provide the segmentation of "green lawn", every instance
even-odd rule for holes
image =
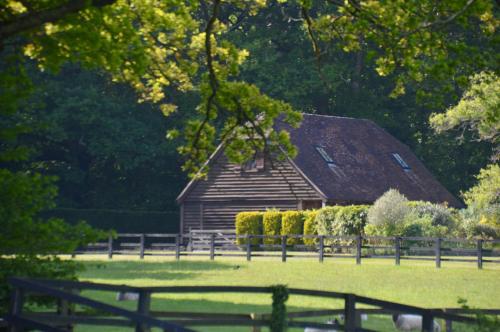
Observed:
[[[341,259],[326,261],[322,264],[314,260],[297,259],[283,263],[278,260],[264,260],[247,262],[242,259],[222,259],[214,261],[186,259],[178,262],[168,259],[148,257],[143,261],[130,257],[118,257],[111,260],[96,260],[96,257],[85,257],[83,261],[87,269],[81,275],[81,279],[97,282],[143,286],[178,285],[241,285],[264,286],[276,284],[285,284],[290,287],[348,292],[386,300],[426,307],[458,307],[457,300],[463,298],[467,299],[470,306],[484,308],[500,308],[500,266],[486,265],[483,270],[478,270],[473,263],[444,263],[442,269],[436,269],[431,262],[402,262],[402,266],[394,266],[392,261],[382,260],[365,260],[362,265],[355,265],[353,261]],[[158,294],[153,297],[152,309],[168,311],[189,311],[235,313],[270,313],[270,295],[236,294]],[[288,301],[288,307],[290,311],[324,308],[339,308],[343,304],[339,301],[295,296]],[[102,292],[88,292],[87,294],[106,302],[131,308],[135,307],[135,302],[116,302],[114,294]],[[390,320],[373,318],[362,326],[392,331]],[[216,331],[221,329],[210,329]]]

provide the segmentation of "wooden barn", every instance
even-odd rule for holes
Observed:
[[[192,230],[234,230],[234,220],[237,213],[243,211],[264,211],[271,208],[286,210],[319,208],[326,205],[340,205],[373,203],[377,198],[390,188],[395,188],[412,200],[423,200],[440,203],[445,202],[451,206],[461,206],[461,203],[440,184],[417,158],[410,149],[373,122],[369,120],[305,114],[300,128],[290,130],[292,142],[297,146],[299,152],[296,158],[283,161],[257,159],[242,165],[230,163],[224,154],[222,145],[217,149],[208,161],[209,169],[207,179],[190,181],[176,200],[180,206],[181,230],[184,234]]]

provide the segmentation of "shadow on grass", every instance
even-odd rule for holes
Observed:
[[[205,271],[228,270],[234,270],[242,268],[241,265],[221,262],[185,261],[163,262],[131,261],[110,261],[108,262],[82,262],[87,270],[80,273],[80,276],[84,278],[90,277],[99,279],[120,280],[126,280],[142,278],[160,280],[186,279],[193,278]]]

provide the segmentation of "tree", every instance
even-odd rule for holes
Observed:
[[[148,103],[137,104],[135,92],[128,86],[109,82],[103,73],[85,70],[73,65],[63,67],[57,76],[30,70],[30,75],[37,83],[37,87],[29,99],[28,105],[19,110],[23,117],[29,118],[35,131],[20,136],[20,141],[34,149],[33,159],[36,166],[47,174],[57,175],[59,191],[58,204],[63,207],[105,209],[152,210],[176,211],[175,198],[187,180],[179,170],[182,163],[177,156],[175,143],[165,139],[165,132],[192,114],[187,108],[192,106],[179,100],[178,104],[182,111],[171,116],[169,123],[161,113]]]
[[[444,114],[434,114],[431,118],[431,124],[437,132],[443,132],[458,127],[473,132],[477,139],[490,142],[493,148],[492,160],[497,161],[500,156],[500,80],[496,74],[489,72],[482,72],[471,77],[469,89],[464,94],[458,104],[450,108]],[[500,221],[500,167],[496,164],[491,164],[480,170],[477,176],[477,183],[462,195],[472,213],[476,217],[476,221],[481,221],[487,224],[490,223],[498,229]]]
[[[248,55],[226,39],[227,33],[239,25],[242,17],[256,15],[267,5],[261,1],[248,2],[215,0],[210,4],[203,1],[186,3],[174,0],[165,2],[147,1],[75,1],[70,9],[66,1],[54,0],[41,4],[36,1],[19,2],[10,0],[3,12],[3,19],[7,22],[0,32],[2,44],[5,48],[9,37],[23,35],[25,42],[21,42],[24,54],[38,61],[43,68],[56,69],[64,62],[70,60],[91,67],[103,68],[111,74],[114,80],[127,82],[139,91],[142,99],[157,102],[167,115],[177,108],[164,92],[164,87],[174,87],[181,91],[199,89],[201,96],[198,120],[191,121],[183,131],[185,140],[181,153],[190,157],[184,168],[196,172],[214,147],[216,141],[226,141],[228,155],[237,162],[250,157],[255,149],[276,151],[279,144],[292,156],[294,151],[285,133],[274,133],[270,130],[279,113],[286,113],[284,119],[295,126],[301,118],[288,104],[274,100],[261,93],[257,87],[238,80],[238,68]],[[497,66],[494,49],[498,38],[495,32],[498,23],[494,10],[495,3],[490,0],[405,1],[401,0],[381,3],[377,1],[341,1],[331,0],[317,6],[310,1],[286,2],[282,6],[298,6],[321,71],[323,44],[331,43],[346,51],[361,51],[376,64],[379,75],[397,74],[393,95],[402,94],[408,82],[417,82],[422,87],[418,95],[422,98],[440,82],[447,92],[466,81],[464,77],[479,67],[483,69]]]
[[[477,175],[478,184],[470,189],[464,194],[465,200],[468,205],[472,205],[480,209],[486,209],[490,207],[495,207],[500,210],[500,165],[489,165],[489,166],[481,170],[478,176]]]
[[[464,130],[468,129],[474,132],[479,140],[488,141],[492,143],[494,149],[493,160],[500,158],[500,78],[495,74],[491,72],[482,72],[471,77],[469,89],[465,92],[458,104],[450,108],[444,114],[434,114],[431,118],[431,124],[437,132],[442,132],[459,127]]]
[[[311,1],[302,1],[304,14],[316,51],[321,52],[320,43],[334,41],[343,49],[347,51],[366,50],[367,56],[375,61],[377,73],[384,77],[396,72],[395,85],[391,95],[396,96],[404,93],[406,84],[413,82],[419,83],[421,98],[428,96],[434,90],[453,92],[457,84],[462,87],[466,84],[467,73],[472,73],[479,68],[497,68],[495,47],[498,38],[495,34],[498,23],[494,10],[496,4],[492,1],[461,0],[457,1],[392,1],[388,2],[372,1],[346,1],[328,0],[331,7],[330,13],[320,15],[314,20],[308,18],[307,12],[311,7]],[[477,37],[476,41],[470,38],[471,34]],[[482,54],[479,49],[485,50]],[[431,95],[436,98],[436,94]]]

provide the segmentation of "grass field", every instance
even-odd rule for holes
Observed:
[[[480,308],[500,308],[500,266],[490,265],[479,271],[472,263],[447,263],[440,269],[436,269],[432,262],[403,262],[401,266],[394,266],[392,261],[380,260],[364,261],[362,265],[357,265],[351,260],[326,261],[322,264],[312,260],[293,260],[283,263],[277,260],[264,260],[248,262],[241,259],[222,259],[218,261],[198,260],[191,259],[177,262],[169,259],[147,257],[143,262],[136,258],[119,256],[111,261],[87,256],[82,258],[87,270],[81,273],[81,280],[118,284],[126,284],[140,286],[183,285],[230,285],[267,286],[277,284],[285,284],[289,287],[347,292],[397,302],[425,307],[459,307],[456,301],[460,298],[466,298],[470,306]],[[153,297],[152,310],[236,313],[269,313],[271,300],[269,295],[229,294],[158,294]],[[342,302],[332,300],[298,296],[290,298],[287,304],[289,311],[335,308],[341,308]],[[117,302],[114,294],[102,292],[88,292],[86,295],[117,305],[123,306],[131,309],[135,308],[135,302]],[[385,331],[393,331],[389,319],[374,318],[362,325]],[[223,329],[213,328],[203,330],[218,331]],[[236,329],[224,329],[231,332]]]

